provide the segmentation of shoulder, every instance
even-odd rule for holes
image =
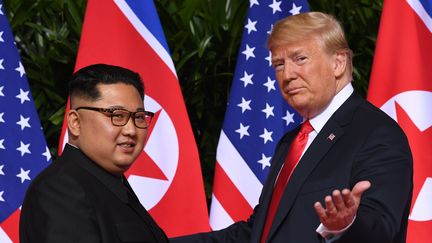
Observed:
[[[359,95],[354,92],[347,101],[336,111],[332,117],[342,127],[348,127],[361,130],[363,132],[373,131],[379,129],[386,130],[390,130],[397,134],[404,134],[398,123],[383,111],[375,106],[365,99]]]
[[[300,128],[300,125],[290,131],[286,132],[279,140],[276,146],[276,149],[279,149],[277,148],[288,146],[292,141],[298,132]]]
[[[73,162],[75,161],[68,161],[63,158],[54,161],[54,162],[33,179],[27,191],[26,196],[26,200],[33,200],[33,199],[47,196],[49,197],[56,196],[67,197],[74,196],[78,196],[83,194],[85,190],[85,183],[81,178],[87,173]]]
[[[405,135],[402,129],[396,121],[383,111],[372,104],[365,99],[358,108],[354,116],[354,120],[358,121],[362,121],[366,124],[363,125],[370,127],[375,129],[373,130],[380,129],[387,129],[393,132],[399,133]]]
[[[396,150],[400,148],[405,154],[409,154],[409,147],[408,140],[404,132],[397,122],[384,112],[357,94],[354,93],[334,114],[327,123],[331,124],[332,128],[338,128],[342,130],[344,134],[344,143],[350,143],[350,146],[363,146],[372,149],[378,149],[376,148]]]
[[[380,149],[384,151],[393,151],[400,156],[404,156],[411,157],[410,146],[406,134],[397,122],[383,111],[366,100],[360,104],[356,110],[354,115],[351,127],[351,134],[357,138],[364,138],[363,142],[363,146],[368,148],[371,150],[376,150]]]
[[[51,165],[34,179],[27,190],[21,209],[22,218],[27,218],[43,220],[56,220],[61,218],[84,217],[84,215],[93,215],[95,207],[91,199],[92,195],[88,189],[88,185],[93,182],[89,180],[83,181],[79,174],[87,173],[72,163],[63,165],[61,160]]]

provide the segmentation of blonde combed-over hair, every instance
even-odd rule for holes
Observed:
[[[279,21],[275,24],[267,41],[267,47],[271,50],[275,47],[283,45],[295,43],[314,38],[322,45],[323,49],[330,54],[341,52],[346,52],[348,56],[348,67],[352,73],[352,52],[345,37],[341,24],[331,15],[319,12],[307,12],[287,17]]]

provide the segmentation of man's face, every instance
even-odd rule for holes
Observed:
[[[272,62],[275,69],[276,78],[279,84],[281,92],[286,101],[298,112],[305,118],[311,118],[317,115],[326,108],[336,94],[343,86],[336,78],[335,70],[337,65],[336,54],[332,55],[325,52],[319,42],[313,38],[307,40],[299,41],[293,44],[289,44],[278,46],[272,49]]]
[[[125,126],[114,126],[108,113],[102,113],[91,110],[82,109],[75,111],[79,121],[79,133],[76,137],[76,145],[91,159],[100,166],[112,174],[119,175],[123,174],[132,164],[142,151],[147,133],[147,129],[140,129],[135,127],[132,116]],[[75,99],[73,103],[74,108],[82,106],[87,106],[101,108],[120,108],[132,111],[144,110],[143,102],[137,90],[131,85],[119,84],[99,85],[97,86],[101,96],[97,101],[88,101],[78,98]]]

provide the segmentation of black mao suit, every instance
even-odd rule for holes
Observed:
[[[59,160],[52,164],[34,179],[27,192],[22,208],[20,222],[20,243],[81,242],[102,242],[106,243],[125,242],[168,242],[166,236],[139,202],[127,181],[113,176],[98,166],[88,158],[78,149],[67,144]]]
[[[336,242],[357,243],[370,243],[405,242],[407,221],[410,207],[412,190],[412,158],[407,138],[395,121],[362,98],[354,93],[336,111],[326,123],[299,162],[288,183],[276,213],[267,242],[278,243],[308,243],[323,242],[322,237],[314,231],[321,224],[314,210],[314,202],[321,201],[335,189],[352,188],[358,181],[369,180],[372,185],[363,195],[354,223]],[[290,145],[299,129],[288,133],[280,140],[273,158],[271,170],[262,191],[258,205],[247,222],[238,222],[223,230],[181,238],[173,239],[172,242],[260,242],[268,207],[277,175],[285,159]]]

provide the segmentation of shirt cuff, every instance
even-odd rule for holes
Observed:
[[[355,216],[350,224],[344,228],[340,230],[330,230],[328,229],[321,223],[316,230],[316,232],[322,236],[323,238],[328,239],[329,239],[342,234],[343,233],[353,224],[356,218],[356,216]]]

